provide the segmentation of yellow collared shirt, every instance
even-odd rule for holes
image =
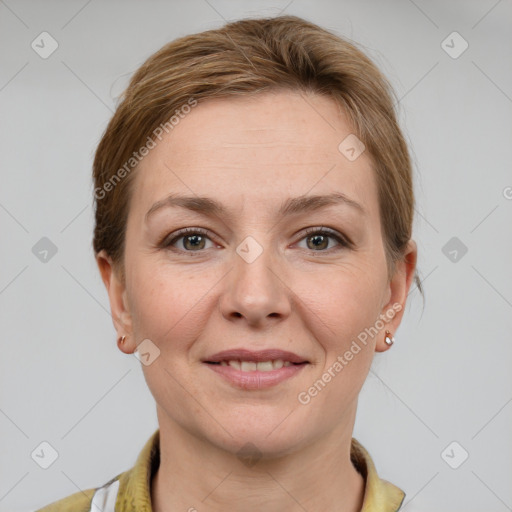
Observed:
[[[99,488],[94,488],[78,492],[35,511],[39,512],[152,512],[150,491],[152,478],[158,468],[160,459],[159,444],[159,430],[158,428],[146,443],[139,455],[133,468],[118,475]],[[373,462],[368,452],[356,439],[352,437],[351,450],[351,461],[365,479],[365,487],[364,498],[361,512],[396,512],[400,509],[405,497],[405,492],[396,486],[385,480],[379,478]]]

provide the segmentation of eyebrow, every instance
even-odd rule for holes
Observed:
[[[301,213],[308,213],[326,207],[334,205],[347,205],[358,211],[363,215],[368,215],[362,205],[342,193],[333,193],[325,195],[305,195],[287,199],[282,204],[278,212],[279,218]],[[228,212],[225,206],[221,203],[209,197],[195,196],[185,196],[177,194],[172,194],[167,197],[153,204],[146,214],[145,219],[147,221],[149,217],[158,210],[165,207],[179,207],[183,208],[206,215],[215,216],[219,216],[226,215]]]

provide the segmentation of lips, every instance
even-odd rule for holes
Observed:
[[[246,391],[263,390],[285,382],[304,371],[309,364],[308,360],[294,353],[277,349],[270,349],[259,351],[253,351],[245,349],[235,349],[219,352],[202,360],[204,366],[234,387]]]
[[[253,351],[245,349],[233,349],[231,350],[222,351],[203,359],[203,362],[213,364],[232,361],[251,362],[259,363],[260,362],[280,360],[294,364],[299,364],[310,363],[307,359],[300,356],[294,353],[277,349],[270,349],[259,351]]]
[[[246,391],[255,390],[261,390],[275,386],[301,373],[309,363],[307,359],[291,352],[285,350],[271,349],[256,351],[244,349],[235,349],[221,351],[202,360],[204,365],[232,386]]]

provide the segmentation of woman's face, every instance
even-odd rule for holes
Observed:
[[[389,282],[379,217],[376,181],[367,152],[354,159],[360,149],[349,138],[339,150],[340,143],[354,131],[333,101],[323,96],[281,92],[246,98],[212,100],[195,106],[144,158],[135,172],[126,236],[125,256],[126,286],[99,261],[107,285],[118,332],[128,337],[124,350],[132,353],[142,341],[143,373],[157,404],[159,419],[212,444],[236,453],[247,441],[271,455],[288,453],[315,442],[352,433],[358,394],[367,375],[375,351],[385,351],[384,332],[398,328],[415,263],[415,247],[409,256],[410,265],[400,264],[394,278]],[[259,350],[292,352],[302,364],[279,363],[259,365],[249,362]],[[239,349],[249,351],[246,356],[214,356],[220,352]],[[288,359],[287,354],[263,354],[264,360]],[[335,196],[345,199],[310,201],[313,196]],[[219,363],[223,359],[247,361],[237,369],[235,363]]]

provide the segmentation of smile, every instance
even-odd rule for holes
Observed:
[[[257,371],[264,372],[268,372],[279,369],[285,367],[292,366],[293,363],[289,361],[284,361],[281,359],[277,359],[275,360],[271,360],[258,362],[252,361],[244,361],[236,360],[222,361],[218,363],[209,363],[212,364],[217,364],[221,366],[229,366],[243,372],[252,372]]]
[[[237,388],[247,390],[256,390],[268,388],[283,382],[298,374],[305,367],[310,364],[306,358],[294,353],[276,348],[270,348],[258,351],[254,351],[247,348],[236,348],[215,353],[203,359],[202,363],[229,384]]]

